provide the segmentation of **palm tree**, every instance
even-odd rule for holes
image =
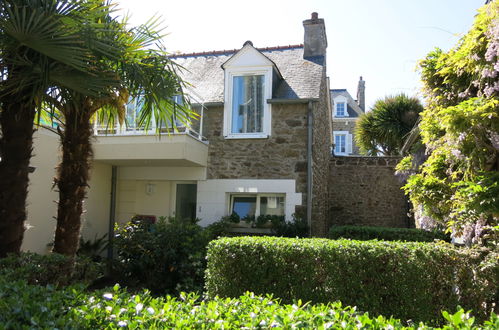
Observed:
[[[70,0],[66,1],[48,0],[1,0],[0,5],[0,181],[0,258],[10,253],[20,252],[24,230],[24,222],[26,218],[26,203],[29,167],[33,141],[33,122],[38,108],[45,96],[47,89],[52,86],[62,86],[73,89],[85,94],[91,94],[103,87],[93,77],[87,64],[91,55],[87,50],[81,30],[81,18],[95,13],[101,10],[103,5],[100,1],[87,0],[83,1]]]
[[[183,83],[176,73],[176,67],[166,55],[161,44],[161,36],[156,30],[156,19],[136,28],[128,29],[126,22],[120,23],[106,12],[98,20],[106,23],[106,29],[95,32],[97,37],[103,39],[110,48],[107,52],[93,52],[94,61],[89,64],[95,66],[104,79],[114,79],[115,83],[110,84],[96,95],[88,95],[81,92],[63,88],[55,91],[51,102],[61,124],[59,131],[62,149],[62,160],[58,167],[55,181],[59,191],[59,197],[56,228],[53,252],[74,257],[78,249],[83,203],[87,190],[92,158],[92,122],[98,114],[109,121],[111,127],[117,121],[123,123],[126,105],[130,97],[141,98],[142,102],[139,125],[148,126],[154,117],[157,122],[157,127],[161,127],[168,119],[174,116],[184,122],[188,121],[192,114],[187,106],[177,105],[173,100],[174,95],[182,94]],[[158,48],[154,49],[147,48],[154,44]]]
[[[404,94],[400,94],[395,96],[390,96],[376,101],[371,111],[364,114],[360,117],[356,125],[355,134],[355,139],[360,148],[361,153],[372,156],[381,155],[399,155],[404,144],[406,138],[417,122],[419,115],[423,110],[421,102],[416,97],[409,97]]]

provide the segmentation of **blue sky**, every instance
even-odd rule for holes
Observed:
[[[189,0],[116,0],[122,8],[132,15],[132,23],[138,24],[157,14],[161,15],[168,34],[164,41],[169,52],[191,52],[241,48],[245,40],[251,40],[256,47],[262,47],[303,43],[303,20],[308,19],[313,11],[319,12],[319,17],[325,19],[328,42],[328,73],[332,88],[347,88],[355,99],[358,78],[362,75],[366,83],[366,104],[368,108],[378,99],[401,92],[411,95],[420,95],[419,75],[415,70],[417,62],[436,46],[446,50],[450,49],[471,27],[476,10],[484,4],[485,0],[289,0],[253,0],[249,1],[227,0],[195,1]]]

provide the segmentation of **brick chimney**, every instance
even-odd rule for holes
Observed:
[[[304,58],[315,56],[326,56],[327,40],[324,19],[318,17],[318,12],[313,12],[310,19],[303,21],[304,31]]]
[[[362,77],[361,75],[358,83],[357,94],[357,103],[364,113],[365,111],[365,82]]]

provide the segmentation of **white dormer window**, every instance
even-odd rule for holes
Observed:
[[[274,63],[247,42],[240,51],[233,56],[222,66],[225,73],[225,81],[224,124],[224,136],[228,139],[253,138],[267,138],[271,133],[271,106],[266,101],[272,98],[272,81],[274,69]]]
[[[239,76],[233,76],[232,83],[233,86],[232,93],[231,134],[264,133],[263,126],[265,99],[264,100],[265,90],[265,75],[243,75]]]
[[[336,116],[339,117],[345,117],[345,112],[346,114],[345,108],[345,104],[344,102],[340,102],[336,104]]]
[[[341,96],[337,96],[334,100],[334,106],[333,117],[338,118],[340,118],[349,117],[347,109],[347,100],[344,96],[340,95]]]

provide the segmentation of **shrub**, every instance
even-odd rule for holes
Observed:
[[[440,231],[428,231],[420,229],[410,228],[395,228],[383,227],[361,226],[334,226],[330,229],[328,237],[332,239],[345,238],[360,240],[370,240],[375,239],[391,241],[403,241],[426,242],[432,242],[435,240],[441,240],[449,242],[451,241],[450,236]]]
[[[224,238],[210,242],[208,250],[208,266],[206,274],[207,297],[236,297],[248,290],[260,294],[272,294],[288,302],[298,299],[315,303],[324,303],[339,300],[345,304],[358,306],[362,311],[405,319],[421,321],[441,320],[440,310],[454,310],[458,305],[474,310],[478,317],[484,317],[497,299],[497,279],[498,259],[486,259],[467,250],[459,250],[448,244],[387,242],[383,241],[362,241],[314,239],[292,239],[265,237],[240,237],[236,238]],[[484,261],[489,263],[488,270],[484,271]]]
[[[175,294],[181,291],[202,291],[205,266],[206,247],[209,240],[207,232],[194,221],[182,221],[171,219],[161,219],[155,224],[151,224],[142,222],[130,223],[121,228],[117,228],[114,243],[116,250],[115,274],[122,284],[132,287],[146,288],[157,294]]]
[[[26,252],[19,255],[12,254],[6,258],[0,259],[0,276],[10,281],[25,280],[28,284],[49,285],[66,285],[74,283],[82,283],[89,284],[104,273],[104,265],[93,261],[90,258],[78,256],[75,262],[75,267],[73,273],[68,277],[66,271],[69,260],[66,256],[54,253],[46,255],[42,255]]]
[[[80,287],[71,287],[60,291],[52,287],[31,286],[22,281],[8,282],[0,277],[0,323],[2,328],[13,329],[35,328],[50,329],[54,328],[97,329],[114,329],[120,327],[135,329],[200,329],[204,328],[225,329],[293,328],[344,328],[353,329],[362,328],[385,329],[402,328],[405,322],[395,319],[381,316],[375,317],[339,303],[311,305],[298,301],[293,304],[283,304],[278,300],[249,293],[235,299],[216,298],[208,301],[201,301],[195,294],[182,294],[179,300],[170,296],[154,298],[148,292],[132,295],[117,286],[110,290],[89,293],[82,291]],[[454,314],[444,313],[446,329],[472,328],[495,329],[499,328],[499,318],[494,314],[482,324],[478,324],[472,316],[461,309]],[[422,324],[414,324],[409,328],[430,329]]]

